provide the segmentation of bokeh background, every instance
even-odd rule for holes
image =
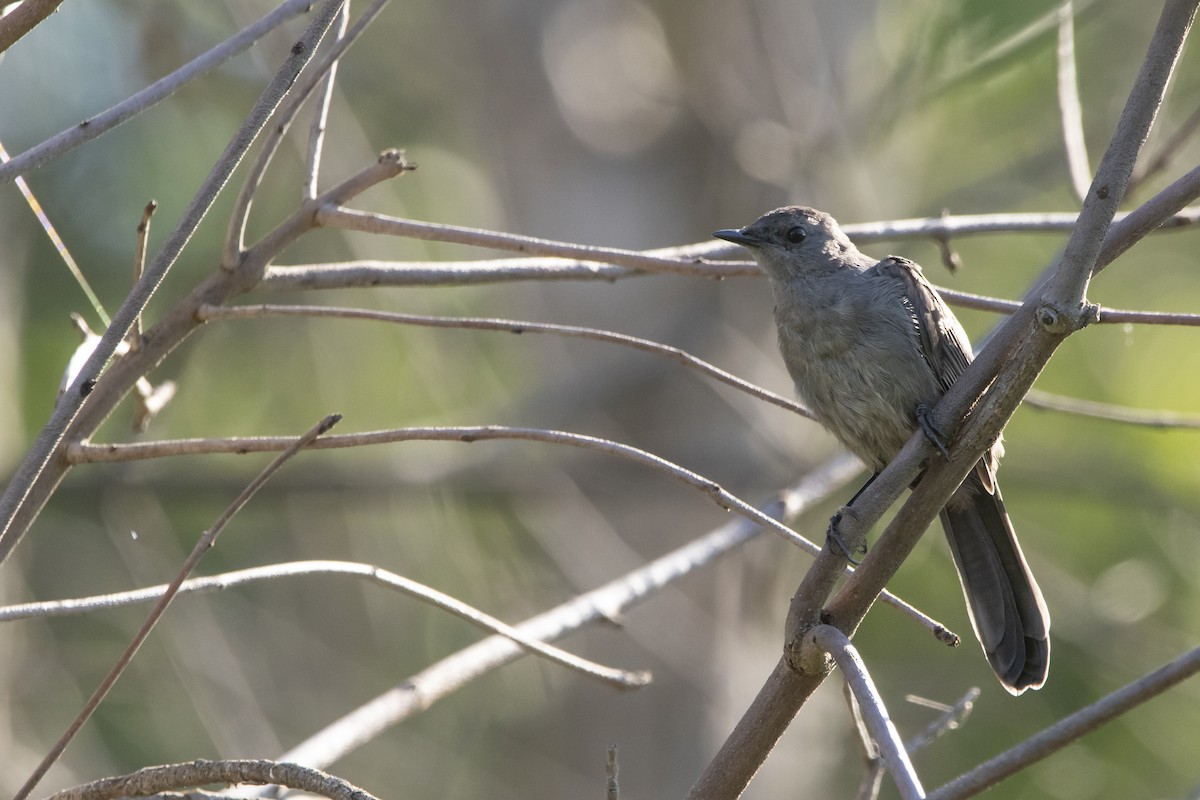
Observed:
[[[1056,2],[539,0],[485,2],[394,2],[342,64],[325,160],[325,187],[365,165],[384,147],[404,147],[420,169],[357,200],[356,208],[617,248],[647,248],[694,242],[790,201],[820,206],[846,223],[951,213],[1074,210],[1055,91]],[[675,364],[598,343],[338,321],[280,319],[209,324],[150,376],[178,381],[179,395],[142,438],[295,433],[337,410],[343,432],[410,425],[499,424],[561,428],[631,443],[701,472],[749,500],[763,500],[837,451],[818,426],[702,380]],[[974,643],[948,651],[885,607],[873,611],[856,639],[905,736],[917,732],[934,713],[903,701],[908,693],[950,703],[976,684],[984,691],[969,722],[915,758],[927,787],[935,785],[1195,646],[1200,636],[1200,433],[1142,428],[1024,408],[1008,427],[1003,479],[1008,506],[1054,615],[1054,668],[1047,688],[1014,700],[997,686]],[[486,676],[332,768],[381,797],[597,797],[608,743],[619,745],[625,797],[679,797],[691,785],[777,660],[787,602],[809,561],[780,540],[768,536],[629,613],[622,627],[584,630],[565,644],[604,663],[655,670],[651,688],[620,695],[530,658]],[[602,583],[728,520],[701,496],[621,461],[532,443],[405,444],[302,456],[244,510],[200,568],[205,573],[294,559],[337,558],[377,563],[515,622]],[[338,578],[305,578],[179,601],[42,789],[195,757],[273,757],[348,710],[479,637],[468,625],[422,605]],[[135,120],[26,177],[111,312],[129,289],[135,226],[147,199],[159,201],[151,243],[159,244],[303,26],[301,19]],[[268,457],[175,458],[73,470],[0,577],[7,602],[81,595],[167,581],[195,540]],[[268,2],[156,3],[103,0],[69,3],[0,61],[0,139],[14,154],[124,98],[267,12]],[[777,354],[764,281],[645,277],[624,281],[323,292],[280,299],[432,313],[493,315],[598,326],[671,343],[786,395],[791,391]],[[78,340],[67,314],[94,315],[12,184],[0,188],[0,474],[8,475],[49,414],[62,370]],[[145,614],[129,610],[0,626],[0,789],[13,792],[77,711]],[[995,798],[1187,797],[1199,784],[1200,684],[1186,684],[994,789]],[[1038,388],[1132,407],[1200,414],[1200,353],[1188,328],[1094,326],[1065,343]],[[1158,5],[1097,0],[1075,4],[1080,88],[1091,155],[1099,159],[1154,28]],[[746,796],[848,796],[863,768],[836,674],[803,711]],[[920,260],[935,284],[1017,298],[1066,241],[1063,234],[1004,234],[955,240],[964,268],[949,275],[932,241],[867,246]],[[1196,233],[1162,233],[1122,257],[1092,285],[1091,299],[1114,307],[1182,311],[1200,307]],[[969,638],[969,626],[943,538],[935,528],[917,549],[891,588]],[[495,255],[452,246],[319,231],[290,248],[285,264],[355,258],[460,259]],[[215,268],[233,193],[226,193],[174,269],[146,315],[152,320]],[[252,232],[263,233],[298,202],[302,140],[284,150],[256,204]],[[1149,148],[1152,154],[1200,103],[1196,48],[1187,49]],[[1197,162],[1200,145],[1191,144],[1133,202]],[[130,441],[127,409],[120,410],[96,441]],[[801,519],[799,530],[817,537],[840,497]],[[960,312],[975,338],[997,322],[992,314]]]

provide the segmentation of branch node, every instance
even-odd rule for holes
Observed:
[[[805,630],[800,635],[793,638],[785,645],[784,658],[790,668],[800,674],[822,677],[826,676],[833,671],[835,663],[832,656],[818,645],[814,634],[821,625],[814,624]]]
[[[1068,315],[1049,303],[1043,303],[1037,310],[1036,317],[1037,321],[1047,332],[1058,335],[1065,335],[1070,332],[1071,326],[1067,323]]]
[[[396,168],[397,172],[413,171],[418,168],[418,165],[407,161],[405,157],[405,150],[396,148],[389,148],[381,153],[378,160],[380,164],[391,165]]]
[[[1039,324],[1049,333],[1059,336],[1066,336],[1096,322],[1100,319],[1100,305],[1086,302],[1079,304],[1076,308],[1067,310],[1050,301],[1044,301],[1037,309],[1036,318]]]

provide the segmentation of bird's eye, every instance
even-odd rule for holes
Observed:
[[[793,226],[786,232],[785,237],[786,241],[792,244],[800,244],[807,236],[807,231],[801,226]]]

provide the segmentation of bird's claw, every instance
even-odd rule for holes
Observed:
[[[865,544],[854,547],[849,546],[839,530],[839,526],[843,517],[843,513],[840,509],[830,519],[826,533],[827,544],[842,555],[853,565],[857,566],[861,564],[861,559],[857,555],[867,553]]]
[[[950,455],[946,445],[944,435],[937,426],[931,409],[923,403],[916,406],[916,419],[921,430],[925,436],[937,449],[946,460],[950,461]]]

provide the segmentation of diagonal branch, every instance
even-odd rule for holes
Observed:
[[[1167,86],[1196,13],[1196,3],[1191,0],[1167,0],[1142,67],[1081,209],[1079,220],[1042,301],[1054,307],[1059,315],[1071,314],[1073,318],[1062,320],[1063,324],[1086,324],[1085,304],[1087,287],[1099,256],[1105,235],[1125,194],[1134,165],[1165,97]]]
[[[929,794],[929,800],[957,800],[973,796],[1030,765],[1057,752],[1074,741],[1177,685],[1200,672],[1200,648],[1196,648],[1155,671],[1063,719],[1011,749],[983,763]]]
[[[392,688],[336,720],[282,755],[280,759],[325,769],[395,725],[423,711],[471,681],[524,655],[523,651],[508,639],[492,636],[451,655],[402,680]],[[743,519],[736,519],[612,581],[531,618],[515,627],[524,635],[546,641],[557,640],[585,626],[620,617],[626,611],[739,548],[763,533],[763,527]],[[841,457],[824,465],[784,492],[779,499],[762,508],[764,513],[783,522],[791,521],[847,484],[860,470],[856,459]]]
[[[250,146],[290,88],[335,17],[343,0],[327,0],[314,17],[303,37],[293,47],[291,53],[257,101],[185,211],[180,221],[164,243],[159,253],[114,315],[112,323],[70,387],[65,391],[57,406],[18,468],[0,500],[0,564],[6,559],[24,532],[23,526],[13,525],[34,484],[96,383],[100,373],[160,285]]]
[[[297,82],[287,100],[282,104],[276,117],[276,123],[268,133],[239,193],[230,217],[221,264],[232,271],[243,249],[245,232],[254,196],[283,138],[303,105],[324,79],[332,73],[341,57],[361,36],[382,11],[388,0],[373,0],[347,32],[337,38],[332,47],[313,63],[307,74]],[[344,27],[346,16],[344,8],[339,11],[339,26]]]
[[[12,9],[10,13],[0,16],[0,53],[4,52],[56,10],[63,0],[25,0]]]
[[[11,181],[18,175],[27,174],[54,159],[120,125],[169,96],[188,82],[211,70],[247,49],[256,42],[292,18],[309,11],[313,0],[285,0],[281,4],[258,21],[134,95],[112,107],[54,136],[13,158],[9,163],[0,165],[0,185]]]
[[[1008,320],[935,408],[940,429],[953,433],[971,408],[971,415],[958,431],[952,460],[931,463],[912,494],[856,571],[824,610],[821,620],[835,625],[849,635],[856,629],[875,599],[944,504],[993,441],[1058,345],[1087,321],[1084,294],[1111,219],[1122,196],[1139,149],[1152,122],[1196,10],[1196,0],[1167,0],[1138,78],[1098,172],[1066,250],[1042,298],[1033,298]],[[691,791],[690,798],[729,798],[741,794],[801,705],[824,677],[820,672],[806,673],[790,658],[806,628],[818,622],[809,611],[820,609],[833,585],[829,581],[805,579],[793,601],[783,659]],[[843,536],[856,542],[917,476],[934,450],[919,431],[842,517]],[[822,568],[823,555],[810,573]]]
[[[76,735],[102,702],[178,593],[180,585],[195,568],[203,556],[215,543],[217,538],[233,517],[285,463],[327,431],[341,419],[338,415],[330,415],[299,437],[252,480],[199,539],[172,582],[157,601],[140,628],[69,727],[50,750],[15,796],[13,800],[24,800],[59,758]]]

